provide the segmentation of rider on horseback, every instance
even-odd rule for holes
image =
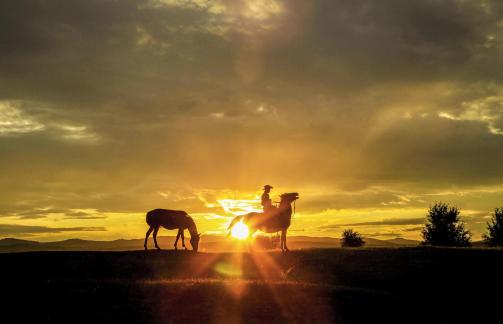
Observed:
[[[274,208],[272,201],[269,195],[270,192],[273,187],[269,185],[265,185],[264,188],[264,192],[261,197],[261,204],[263,207],[263,211],[265,212],[269,211]]]

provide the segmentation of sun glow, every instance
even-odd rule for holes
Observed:
[[[242,9],[242,14],[244,17],[261,21],[265,20],[278,15],[282,13],[284,9],[281,3],[275,0],[254,0],[245,2],[245,6]]]
[[[232,238],[233,237],[242,240],[244,240],[248,238],[249,234],[249,230],[247,225],[241,222],[239,222],[235,224],[231,231]]]

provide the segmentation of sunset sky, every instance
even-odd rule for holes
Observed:
[[[0,2],[0,236],[47,241],[74,238],[106,240],[143,237],[146,231],[145,212],[154,208],[183,209],[193,216],[202,234],[221,234],[233,215],[260,208],[259,198],[263,184],[273,184],[273,201],[281,192],[300,192],[289,234],[339,237],[344,228],[353,228],[368,237],[419,239],[428,206],[439,200],[458,206],[475,240],[480,239],[493,208],[503,206],[503,1],[493,0],[356,0],[281,1],[277,0],[9,0]],[[176,235],[163,230],[160,235]]]

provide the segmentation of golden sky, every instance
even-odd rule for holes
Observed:
[[[299,191],[300,196],[290,235],[339,236],[344,228],[353,228],[369,237],[419,239],[427,208],[438,200],[458,206],[475,239],[479,239],[492,209],[503,205],[503,2],[494,0],[416,0],[350,1],[328,0],[214,0],[34,1],[2,1],[0,5],[0,236],[50,241],[69,238],[108,239],[143,237],[146,228],[144,214],[154,208],[183,209],[194,217],[202,233],[221,234],[233,215],[260,208],[259,198],[263,184],[274,185],[273,199],[283,192]]]

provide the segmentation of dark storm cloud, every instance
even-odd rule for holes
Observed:
[[[253,2],[262,12],[253,12],[245,1],[190,1],[14,0],[0,2],[0,169],[7,175],[0,177],[0,206],[5,216],[20,213],[26,218],[48,215],[36,211],[41,206],[58,206],[61,210],[94,209],[102,212],[147,210],[153,206],[169,205],[201,212],[216,212],[195,194],[200,188],[249,190],[264,181],[299,188],[316,186],[334,188],[335,194],[312,194],[305,205],[312,212],[333,208],[382,206],[396,201],[396,195],[409,191],[425,194],[430,190],[503,184],[501,102],[503,33],[501,25],[503,6],[500,1],[421,0],[413,1],[323,1]],[[159,192],[183,192],[182,198],[165,198]],[[397,202],[418,205],[430,202],[422,196],[418,200]],[[94,217],[77,213],[68,217],[83,218]]]
[[[34,226],[18,225],[4,224],[0,224],[0,235],[4,236],[15,235],[45,234],[55,233],[70,232],[79,232],[102,231],[106,231],[106,229],[102,227],[58,227]]]
[[[78,107],[87,101],[96,104],[117,100],[142,105],[142,109],[152,109],[157,104],[165,104],[167,98],[157,101],[164,91],[182,90],[189,86],[185,104],[189,105],[199,91],[220,96],[239,87],[214,80],[226,81],[236,79],[233,62],[236,49],[253,41],[240,33],[240,21],[229,13],[213,14],[201,8],[177,6],[147,6],[145,1],[92,1],[2,1],[0,31],[3,96],[9,97],[23,93],[23,99],[65,100]],[[498,39],[502,31],[497,26],[503,8],[498,2],[425,1],[394,1],[317,1],[308,7],[309,19],[302,16],[303,0],[285,4],[286,18],[303,23],[302,30],[294,32],[291,42],[276,47],[274,33],[268,34],[258,40],[263,49],[263,79],[266,83],[289,80],[289,86],[279,91],[289,91],[294,84],[316,88],[325,84],[333,91],[346,90],[348,84],[358,88],[376,82],[397,80],[404,82],[419,78],[425,80],[469,78],[482,67],[494,70],[488,77],[498,77],[499,71],[492,69],[500,51]],[[278,18],[278,29],[287,33],[291,26]],[[487,43],[489,35],[496,37],[492,44]],[[27,86],[34,90],[26,94]]]
[[[266,46],[271,46],[264,71],[266,77],[276,81],[289,80],[289,86],[301,86],[315,92],[343,95],[349,91],[352,95],[380,82],[399,82],[403,83],[454,80],[480,81],[480,79],[501,81],[502,73],[493,69],[495,63],[501,60],[498,54],[501,49],[501,28],[497,26],[503,10],[498,2],[441,1],[396,1],[320,1],[312,2],[309,19],[303,29],[289,46],[275,47],[276,38],[265,39]],[[304,6],[304,1],[288,3],[290,19],[297,22],[303,13],[298,7]],[[496,41],[489,41],[491,35],[496,36]],[[290,26],[286,23],[285,34]]]
[[[64,109],[78,108],[93,109],[95,113],[106,104],[119,103],[114,109],[136,109],[139,104],[143,110],[155,109],[157,97],[167,90],[171,91],[197,85],[197,68],[211,60],[212,54],[208,44],[213,42],[210,34],[176,32],[169,27],[178,28],[184,25],[197,26],[210,18],[204,12],[175,7],[169,8],[140,8],[146,1],[58,1],[44,2],[36,1],[2,2],[0,42],[2,46],[0,51],[2,75],[0,80],[2,87],[1,95],[7,99],[20,96],[24,99],[42,100],[50,103],[65,104]],[[143,28],[151,33],[153,41],[159,38],[174,48],[159,56],[156,49],[157,44],[142,46],[138,44]],[[186,72],[188,77],[185,84],[179,77]],[[200,59],[204,55],[206,60],[203,64]],[[174,98],[175,103],[185,99]],[[184,53],[189,52],[190,56],[198,59],[192,59]],[[162,105],[170,102],[163,99]]]

